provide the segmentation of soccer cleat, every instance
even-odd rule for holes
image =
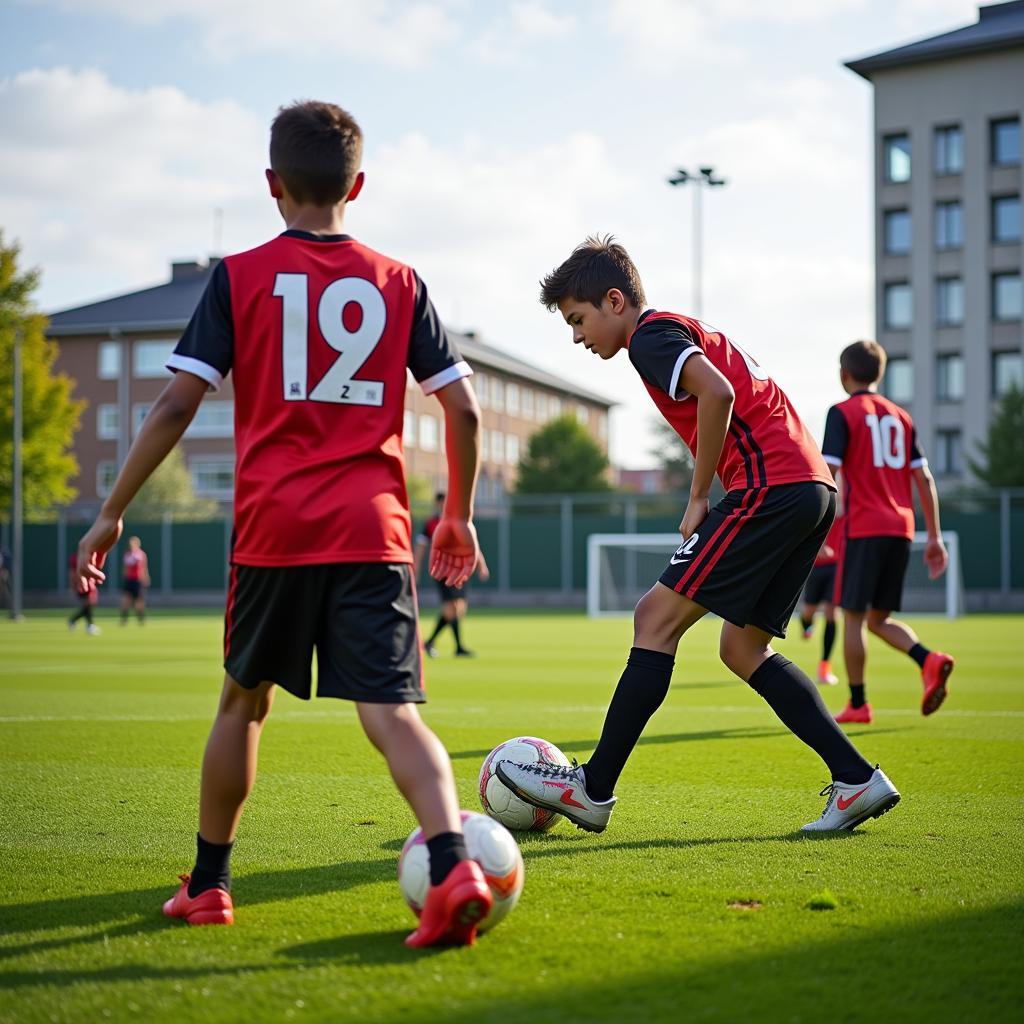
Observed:
[[[890,810],[900,801],[901,796],[886,775],[877,766],[867,783],[858,784],[830,783],[820,793],[829,797],[820,819],[802,826],[801,831],[808,832],[850,831],[868,819],[878,817]]]
[[[69,620],[67,624],[70,632],[75,632],[77,626],[77,622]]]
[[[179,875],[182,885],[172,898],[163,903],[163,912],[166,916],[181,918],[191,925],[201,925],[216,924],[227,925],[234,924],[233,903],[229,893],[219,888],[207,889],[193,898],[188,895],[189,875]]]
[[[474,651],[464,648],[458,648],[455,652],[455,657],[463,657],[472,658],[476,656]]]
[[[100,628],[94,623],[91,623],[86,626],[86,633],[90,635],[99,635],[101,632]]]
[[[459,862],[440,885],[430,887],[420,918],[420,924],[404,941],[411,949],[437,945],[474,945],[478,924],[487,916],[493,906],[493,896],[479,864],[475,861],[468,859]]]
[[[808,640],[812,637],[813,631],[813,626],[807,626],[803,628],[802,633],[802,637],[804,640]]]
[[[947,683],[955,665],[954,659],[945,653],[934,651],[927,655],[922,671],[922,677],[924,688],[921,708],[923,716],[927,716],[938,710],[947,696]]]
[[[857,709],[849,702],[844,710],[835,716],[835,721],[840,724],[871,724],[873,718],[870,704],[866,703]]]
[[[819,664],[817,674],[817,683],[825,685],[836,685],[838,682],[838,678],[831,670],[830,664],[828,660],[822,660]]]
[[[604,801],[595,801],[587,794],[583,767],[576,765],[569,767],[541,762],[522,764],[509,761],[499,761],[495,766],[495,773],[504,784],[523,800],[537,807],[562,814],[581,829],[597,833],[604,832],[616,803],[614,796]]]
[[[439,652],[435,646],[431,644],[427,644],[424,649],[427,656],[431,658],[435,658],[439,656]]]

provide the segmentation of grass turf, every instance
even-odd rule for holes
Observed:
[[[620,805],[607,833],[592,837],[562,822],[552,833],[521,838],[528,880],[519,908],[473,949],[409,952],[400,941],[414,923],[394,880],[397,852],[414,823],[346,704],[279,698],[263,738],[259,779],[241,828],[234,861],[237,927],[192,929],[161,917],[158,908],[192,860],[199,759],[219,691],[219,617],[196,614],[152,618],[143,630],[104,618],[102,636],[72,634],[52,615],[0,626],[0,1021],[258,1021],[551,1022],[647,1020],[1017,1020],[1023,987],[1018,963],[1024,917],[1020,780],[1024,735],[1021,618],[982,617],[918,623],[923,641],[950,650],[960,659],[947,705],[930,720],[920,717],[917,672],[907,659],[871,643],[870,691],[877,722],[850,730],[865,755],[880,762],[904,793],[897,810],[841,839],[800,838],[795,829],[820,814],[825,774],[815,756],[783,730],[760,700],[716,661],[716,624],[703,622],[683,642],[669,699],[651,723],[619,786]],[[591,750],[631,638],[628,620],[592,622],[576,615],[472,615],[465,636],[481,654],[474,662],[445,656],[427,665],[431,700],[423,712],[452,753],[464,807],[477,810],[476,774],[489,748],[514,734],[542,734],[581,759]],[[819,646],[794,638],[781,645],[785,653],[813,669]],[[824,694],[833,709],[845,699],[839,686]]]

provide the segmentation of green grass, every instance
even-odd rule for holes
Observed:
[[[1024,877],[1021,770],[1024,765],[1023,618],[920,621],[922,639],[959,656],[948,705],[927,721],[918,714],[919,683],[909,661],[872,643],[870,680],[876,724],[851,730],[865,755],[882,764],[904,794],[897,810],[841,839],[800,838],[796,828],[820,814],[825,774],[815,756],[784,731],[759,699],[718,664],[715,623],[704,622],[684,640],[668,701],[652,722],[619,786],[620,805],[606,834],[589,836],[563,822],[549,834],[525,837],[526,887],[518,909],[473,949],[411,952],[400,941],[414,923],[394,880],[397,852],[414,823],[344,702],[299,702],[280,694],[263,741],[259,779],[240,832],[234,860],[237,927],[192,929],[161,917],[159,907],[192,857],[199,759],[219,690],[220,618],[201,614],[162,617],[122,630],[108,616],[102,636],[69,635],[60,619],[41,615],[0,630],[0,1021],[297,1021],[510,1022],[627,1021],[987,1021],[1019,1019]],[[500,740],[522,733],[543,735],[580,758],[590,753],[631,638],[628,620],[589,622],[580,616],[472,615],[465,629],[478,660],[438,659],[427,666],[431,700],[423,713],[451,750],[464,807],[477,809],[476,774],[484,754]],[[781,648],[810,669],[819,644],[792,639]],[[837,687],[825,696],[836,709],[845,695]]]

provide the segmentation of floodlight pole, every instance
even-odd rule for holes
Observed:
[[[693,184],[693,306],[692,315],[699,320],[702,310],[702,273],[703,251],[702,228],[702,193],[704,188],[725,186],[726,180],[714,177],[714,168],[705,166],[700,168],[696,174],[680,168],[666,181],[672,186]]]
[[[23,468],[22,447],[23,423],[23,399],[22,334],[21,329],[16,327],[14,332],[13,349],[13,455],[12,478],[12,554],[11,605],[10,619],[20,621],[23,617]]]

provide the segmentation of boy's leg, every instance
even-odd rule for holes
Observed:
[[[824,621],[822,659],[826,663],[830,661],[836,635],[838,618],[836,609],[834,605],[830,603],[826,603],[824,607]]]
[[[143,624],[145,619],[145,597],[140,593],[140,596],[135,599],[135,608],[137,619],[140,624]]]
[[[892,611],[873,608],[868,609],[866,620],[868,630],[893,648],[908,655],[922,668],[930,651],[921,645],[916,634],[908,625],[891,617]]]
[[[120,609],[120,619],[122,626],[127,623],[132,601],[131,595],[124,591],[122,594]]]
[[[456,654],[465,656],[472,653],[463,645],[461,637],[461,621],[465,617],[467,606],[465,598],[459,597],[452,602],[453,612],[454,613],[451,621],[451,627],[456,643]]]
[[[850,691],[850,706],[855,709],[859,709],[867,703],[865,677],[866,655],[866,615],[862,612],[844,610],[844,658],[848,683]]]
[[[802,634],[804,639],[809,639],[812,633],[813,622],[816,606],[810,603],[805,603],[802,608],[800,618],[802,629]]]

